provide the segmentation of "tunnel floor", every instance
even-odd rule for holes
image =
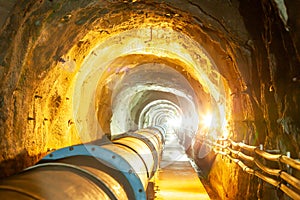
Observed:
[[[155,174],[157,175],[153,178],[155,194],[154,200],[161,200],[166,199],[170,200],[195,199],[200,199],[204,200],[210,198],[204,186],[201,182],[195,170],[192,166],[183,148],[179,143],[177,136],[174,134],[167,134],[166,139],[165,147],[162,156],[162,160],[160,166],[160,170]]]

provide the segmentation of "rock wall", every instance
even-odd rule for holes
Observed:
[[[225,90],[230,93],[225,101],[230,105],[226,110],[232,115],[228,120],[229,137],[237,141],[243,141],[252,145],[264,144],[265,149],[279,149],[283,153],[290,151],[292,157],[297,158],[300,146],[299,129],[300,94],[299,37],[300,24],[297,1],[289,0],[282,4],[272,0],[188,1],[184,0],[150,1],[87,1],[83,0],[73,1],[69,0],[59,1],[44,0],[38,1],[25,1],[20,1],[14,6],[8,5],[10,12],[6,12],[6,18],[0,31],[0,164],[1,176],[11,175],[33,164],[45,154],[53,149],[94,139],[103,133],[95,133],[95,137],[89,138],[78,134],[73,115],[74,87],[76,77],[85,58],[97,43],[112,34],[139,27],[148,23],[160,23],[179,31],[192,38],[204,47],[216,65],[225,82]],[[209,179],[212,185],[223,199],[240,199],[246,194],[246,198],[255,199],[257,187],[257,180],[245,174],[234,164],[225,159],[217,157],[210,170]],[[104,118],[102,123],[110,122],[101,111],[97,113]],[[195,88],[199,87],[191,77],[191,85]],[[107,102],[107,96],[103,95],[103,101]],[[204,92],[200,87],[198,95]],[[107,125],[104,132],[110,131]]]

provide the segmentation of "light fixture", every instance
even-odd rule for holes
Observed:
[[[211,126],[212,119],[212,115],[209,113],[208,113],[202,116],[202,118],[201,123],[204,128],[207,128]]]

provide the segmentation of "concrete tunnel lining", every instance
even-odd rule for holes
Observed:
[[[145,38],[155,36],[155,30],[168,29],[192,39],[206,50],[215,64],[213,70],[208,69],[212,83],[219,86],[208,91],[204,77],[200,82],[197,72],[186,58],[168,57],[167,52],[162,54],[139,52],[135,54],[125,54],[110,61],[112,66],[119,60],[125,62],[121,66],[127,66],[124,57],[143,55],[149,64],[149,57],[154,56],[159,63],[170,64],[169,60],[179,60],[181,68],[177,70],[184,75],[191,84],[198,102],[197,112],[201,121],[202,114],[213,111],[213,116],[226,116],[226,121],[222,121],[221,126],[228,124],[227,132],[233,140],[255,145],[262,144],[269,149],[279,149],[283,152],[291,151],[292,157],[297,157],[299,150],[299,97],[299,28],[298,11],[299,3],[295,1],[249,1],[177,1],[170,0],[164,1],[147,1],[67,1],[20,1],[14,6],[10,3],[9,10],[1,22],[1,34],[0,73],[2,77],[0,99],[0,129],[4,139],[0,142],[2,150],[1,161],[4,175],[13,174],[27,166],[31,165],[49,150],[92,140],[110,132],[110,126],[103,127],[104,123],[108,124],[113,113],[109,113],[112,101],[104,98],[102,81],[109,80],[99,72],[98,77],[88,78],[88,74],[81,74],[84,60],[91,56],[96,46],[126,30],[132,31],[145,29]],[[245,176],[231,164],[219,160],[220,165],[213,166],[210,180],[220,180],[228,182],[226,169],[237,175],[233,181],[238,181],[240,186],[243,178],[252,179]],[[79,105],[76,92],[84,94],[80,84],[76,83],[81,77],[82,83],[86,80],[95,91],[96,97],[88,97],[94,102],[87,102],[87,106]],[[230,192],[239,195],[234,188],[217,188],[224,197]],[[91,113],[83,113],[89,120],[82,122],[78,116],[83,108],[90,109]],[[93,133],[86,133],[83,128],[94,126]],[[97,106],[100,100],[107,101],[106,107]],[[218,98],[218,89],[222,90],[224,95]],[[101,120],[104,115],[102,108],[107,114],[107,119]],[[121,77],[121,73],[112,79],[116,80]],[[149,94],[141,92],[141,97]],[[142,110],[137,111],[130,107],[136,114]],[[161,90],[154,95],[163,94]],[[165,98],[172,99],[173,94]],[[140,101],[142,106],[148,103]],[[138,67],[141,63],[137,63],[133,66]],[[239,193],[249,192],[245,189]],[[12,166],[13,162],[14,168],[3,166]],[[248,186],[249,191],[254,190]],[[149,101],[155,97],[149,97]]]
[[[185,70],[189,73],[194,73],[194,75],[203,87],[205,92],[209,93],[215,99],[220,101],[217,105],[221,116],[219,119],[224,119],[226,112],[224,102],[218,99],[224,99],[224,91],[219,91],[222,86],[222,81],[218,72],[213,69],[214,64],[202,47],[194,41],[183,34],[168,28],[163,28],[159,27],[144,28],[133,30],[128,30],[110,37],[104,41],[96,45],[85,59],[77,75],[73,100],[74,107],[73,108],[75,122],[78,129],[79,135],[86,135],[83,130],[90,130],[93,134],[101,132],[101,127],[95,126],[98,122],[95,105],[96,92],[98,83],[105,71],[114,71],[121,75],[119,82],[126,73],[134,67],[141,67],[137,64],[144,61],[135,60],[135,66],[111,66],[114,60],[122,56],[132,55],[136,54],[155,55],[161,57],[172,57],[181,60],[190,68]],[[174,93],[175,89],[169,89],[163,86],[149,85],[150,90],[154,90]],[[104,80],[113,94],[115,94],[113,90],[118,87],[118,82],[111,81],[111,78]],[[135,93],[144,90],[145,86],[141,86],[137,85],[135,90],[134,88],[126,89],[129,91],[123,93],[131,92]],[[128,131],[125,127],[120,129],[112,130],[112,134]],[[115,116],[125,116],[121,112]],[[151,33],[152,41],[149,41],[150,35]],[[187,94],[183,93],[179,96],[184,96]],[[114,123],[114,117],[112,117],[112,123]],[[123,122],[117,121],[118,125]],[[115,100],[111,99],[113,105]],[[189,72],[192,68],[194,72]],[[90,136],[90,138],[95,138],[95,136]],[[123,106],[121,103],[117,106]]]
[[[152,125],[153,126],[156,124],[163,124],[163,123],[159,121],[163,120],[166,121],[169,119],[163,119],[165,118],[169,118],[176,117],[180,119],[179,121],[181,122],[183,114],[182,111],[179,106],[170,101],[166,100],[155,100],[145,106],[142,111],[139,118],[139,129],[141,128],[145,128]],[[160,117],[162,115],[165,114],[165,116],[161,120]],[[172,115],[168,116],[168,112],[173,114]]]
[[[197,102],[192,88],[186,79],[177,71],[163,64],[157,63],[148,63],[140,65],[126,73],[123,79],[119,80],[112,95],[112,103],[113,113],[111,125],[112,129],[112,133],[116,133],[116,127],[120,127],[119,132],[124,132],[131,129],[133,130],[139,127],[144,127],[140,119],[138,124],[136,120],[130,116],[141,116],[145,107],[155,101],[155,98],[163,100],[165,98],[169,98],[166,96],[171,96],[175,98],[176,103],[181,109],[186,110],[185,122],[187,126],[192,126],[195,132],[197,129]],[[148,97],[144,96],[143,99],[136,95],[140,93],[149,94]],[[155,95],[159,94],[156,92],[164,93],[166,97],[161,96],[152,96],[151,94]],[[148,104],[144,104],[145,98],[153,99]],[[133,113],[138,111],[141,113]]]
[[[221,52],[217,43],[211,43],[208,35],[200,29],[199,22],[195,19],[190,20],[187,15],[179,10],[174,13],[172,6],[165,5],[165,10],[161,10],[154,13],[153,8],[155,2],[143,4],[138,2],[131,4],[124,3],[95,2],[91,3],[85,2],[70,4],[63,2],[56,4],[62,4],[54,9],[53,4],[46,1],[33,3],[29,10],[22,11],[17,8],[25,6],[26,2],[16,5],[16,10],[12,11],[8,22],[3,27],[9,29],[13,27],[13,31],[3,32],[3,38],[6,35],[14,41],[11,45],[22,44],[18,49],[27,49],[31,53],[25,54],[14,52],[16,48],[8,48],[6,41],[2,40],[4,50],[3,54],[3,66],[18,59],[23,60],[24,70],[18,71],[21,66],[15,69],[10,68],[2,84],[10,86],[3,91],[4,101],[4,107],[15,101],[14,105],[21,108],[14,112],[10,108],[3,112],[3,119],[8,117],[8,122],[1,127],[10,135],[14,129],[9,125],[13,124],[27,137],[19,138],[10,138],[8,144],[17,144],[16,154],[22,154],[22,150],[37,159],[36,151],[44,153],[49,149],[53,149],[76,143],[88,141],[101,136],[101,133],[93,133],[92,139],[89,134],[76,134],[82,127],[73,126],[77,123],[73,113],[76,108],[71,106],[74,104],[73,93],[79,92],[74,89],[75,79],[83,61],[92,50],[96,44],[100,43],[110,36],[122,31],[128,25],[128,30],[146,26],[149,30],[148,35],[150,35],[150,29],[149,25],[172,29],[184,33],[197,40],[197,42],[205,44],[206,49]],[[187,73],[193,77],[187,79],[193,82],[193,88],[197,87],[196,94],[198,99],[210,97],[197,82],[197,78],[193,74],[191,67]],[[119,13],[107,11],[106,6],[113,6],[110,8],[118,8]],[[14,16],[19,16],[18,12],[28,12],[23,20]],[[29,144],[33,139],[39,149],[34,150]],[[26,23],[26,25],[10,27],[9,23]],[[201,104],[208,106],[210,103],[203,100]],[[132,12],[137,9],[144,14]],[[5,148],[12,149],[12,145],[6,145]],[[4,153],[6,158],[14,156]],[[18,113],[14,118],[10,118],[14,113]],[[41,66],[33,70],[32,66]],[[28,110],[28,112],[19,112],[19,110]],[[109,21],[113,22],[114,26],[110,26]],[[165,61],[168,57],[160,57]],[[25,124],[27,128],[19,128]],[[122,15],[131,17],[124,17],[119,20]],[[171,11],[173,17],[168,16]],[[11,34],[18,32],[17,36]],[[8,93],[13,92],[13,97]],[[41,134],[42,140],[38,139]],[[43,51],[46,46],[48,50]],[[32,34],[35,30],[39,31]]]

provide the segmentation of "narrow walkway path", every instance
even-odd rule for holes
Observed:
[[[164,151],[162,157],[161,165],[159,170],[154,178],[155,196],[154,200],[181,200],[185,199],[194,200],[192,199],[208,200],[210,199],[206,191],[197,174],[194,169],[190,163],[188,158],[184,150],[180,144],[176,135],[174,134],[168,134],[166,138],[166,142]]]

